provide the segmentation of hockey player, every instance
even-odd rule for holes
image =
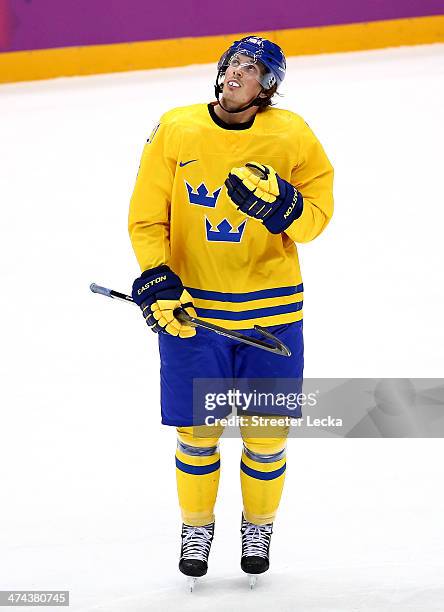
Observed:
[[[301,117],[292,112],[271,107],[271,100],[285,76],[286,64],[282,50],[273,42],[253,35],[232,44],[218,62],[215,90],[217,101],[173,109],[164,114],[145,145],[130,207],[129,233],[142,273],[133,283],[133,296],[150,328],[160,336],[162,423],[177,427],[176,473],[179,502],[183,519],[180,571],[194,577],[205,575],[214,531],[214,509],[219,481],[220,461],[218,442],[223,428],[210,428],[205,438],[192,428],[203,423],[193,420],[193,379],[198,378],[302,378],[303,366],[302,304],[303,288],[296,245],[316,238],[325,228],[333,213],[332,181],[334,171],[320,143]],[[266,436],[258,436],[248,426],[241,429],[244,444],[240,472],[243,501],[241,569],[250,574],[258,574],[268,570],[270,538],[283,487],[286,465],[285,450],[288,428],[283,427]],[[254,324],[266,327],[292,349],[292,356],[286,359],[202,329],[197,330],[178,321],[172,312],[179,306],[203,320],[255,336]]]

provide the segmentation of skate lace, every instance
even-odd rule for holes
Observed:
[[[272,532],[272,525],[257,525],[245,522],[242,531],[242,540],[243,556],[257,556],[267,558],[268,554],[268,549]]]
[[[190,526],[184,525],[183,530],[183,534],[182,544],[183,548],[182,555],[182,559],[196,559],[204,561],[207,561],[211,545],[213,534],[211,530],[204,526],[200,527]]]

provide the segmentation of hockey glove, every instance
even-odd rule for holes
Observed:
[[[290,226],[293,221],[301,216],[303,208],[303,200],[302,196],[293,185],[280,177],[271,166],[267,166],[256,162],[249,162],[245,166],[231,170],[225,183],[229,197],[239,210],[249,216],[261,220],[270,233],[279,234]]]
[[[133,300],[138,304],[149,327],[156,333],[166,333],[183,338],[189,338],[196,334],[195,328],[184,324],[174,317],[173,312],[177,307],[183,307],[190,316],[196,317],[191,295],[187,292],[178,276],[167,265],[162,265],[144,272],[134,281],[132,291]]]

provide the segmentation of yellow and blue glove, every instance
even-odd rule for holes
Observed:
[[[280,177],[272,167],[255,162],[248,162],[242,167],[232,169],[225,182],[228,194],[233,203],[245,214],[261,221],[272,234],[279,234],[289,227],[293,221],[301,216],[303,209],[303,200],[302,196],[293,185]]]
[[[182,323],[173,316],[174,309],[181,307],[192,317],[197,316],[193,306],[192,297],[184,287],[179,277],[166,265],[162,265],[145,271],[133,282],[132,293],[133,300],[140,306],[146,322],[152,331],[159,333],[166,333],[183,338],[189,338],[196,334],[195,328]]]

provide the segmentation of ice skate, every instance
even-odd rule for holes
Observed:
[[[251,590],[257,582],[257,576],[265,572],[269,569],[269,552],[271,539],[271,535],[273,531],[273,523],[262,525],[256,525],[249,522],[242,516],[241,532],[242,540],[242,546],[241,569],[249,575],[249,583]]]
[[[204,576],[207,572],[208,566],[208,558],[214,534],[214,522],[203,526],[190,526],[183,523],[181,538],[182,536],[181,555],[179,565],[179,570],[188,577],[188,587],[191,593],[193,591],[197,578]]]

